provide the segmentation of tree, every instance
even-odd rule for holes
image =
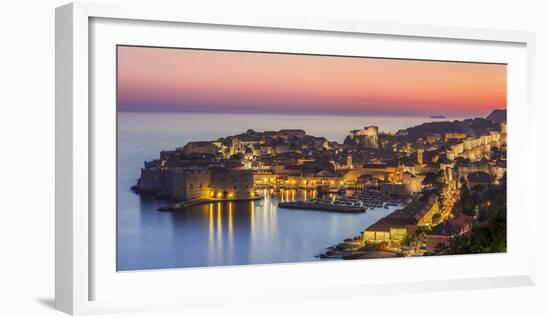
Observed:
[[[439,170],[439,171],[435,173],[431,172],[426,173],[425,177],[422,182],[423,185],[438,187],[444,186],[445,182],[443,172],[443,170]]]
[[[462,188],[461,197],[457,204],[463,206],[463,214],[479,212],[478,221],[483,222],[474,227],[469,235],[462,235],[451,240],[450,245],[446,253],[451,254],[493,253],[506,252],[507,222],[506,191],[506,183],[504,182],[495,188],[475,187],[469,190],[465,187]]]

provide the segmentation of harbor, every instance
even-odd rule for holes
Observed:
[[[403,204],[403,198],[387,195],[375,189],[365,189],[358,191],[350,191],[353,193],[348,196],[344,193],[340,192],[336,195],[332,195],[332,199],[325,199],[315,198],[305,201],[297,200],[299,201],[279,202],[278,206],[281,208],[287,208],[309,210],[354,213],[363,213],[370,209],[382,208],[387,209],[393,206],[398,206]]]
[[[366,211],[364,206],[360,202],[356,206],[354,201],[352,204],[354,205],[341,204],[335,203],[329,200],[313,200],[308,202],[299,201],[295,202],[281,202],[278,204],[279,208],[286,208],[306,210],[328,211],[333,212],[358,213],[363,213]]]
[[[212,203],[227,202],[251,201],[262,200],[263,196],[256,195],[250,198],[244,199],[219,199],[201,198],[184,201],[161,206],[156,210],[163,212],[180,212],[184,211],[189,208],[196,206],[208,204]]]
[[[132,222],[136,228],[138,224],[146,224],[139,233],[148,244],[141,244],[137,241],[132,245],[126,240],[119,267],[122,271],[143,268],[151,269],[158,268],[215,266],[248,264],[252,262],[258,264],[319,261],[318,255],[325,251],[326,247],[335,245],[352,235],[361,231],[381,218],[393,211],[395,207],[370,209],[365,213],[343,213],[318,210],[307,210],[279,207],[279,202],[315,197],[314,191],[296,190],[281,190],[272,197],[269,193],[264,194],[260,200],[246,201],[229,201],[205,202],[172,212],[158,212],[159,208],[168,204],[149,196],[138,197],[133,192],[127,191],[121,197],[127,208],[121,211],[125,217],[123,222]],[[128,254],[141,252],[145,257],[129,261]],[[337,196],[337,194],[326,194],[327,200]],[[127,228],[120,235],[132,235]],[[139,197],[140,201],[129,201]],[[139,213],[133,214],[135,208]]]
[[[337,258],[344,259],[498,252],[506,252],[506,186],[507,180],[506,65],[495,63],[473,63],[359,58],[253,52],[152,48],[121,45],[117,47],[118,74],[116,160],[117,270],[284,263]]]
[[[301,189],[286,189],[281,191],[280,189],[272,191],[265,189],[259,193],[245,199],[233,198],[199,198],[163,205],[158,208],[158,211],[165,212],[183,212],[192,207],[211,203],[245,201],[255,201],[262,200],[268,196],[273,199],[276,195],[281,196],[277,207],[284,208],[317,211],[351,213],[365,213],[368,209],[383,208],[387,209],[391,206],[397,206],[402,204],[403,199],[395,196],[387,195],[375,189],[365,189],[357,191],[318,192],[313,190]],[[296,192],[302,192],[305,200],[294,200]],[[289,198],[288,193],[293,193]]]

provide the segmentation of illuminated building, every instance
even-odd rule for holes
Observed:
[[[352,141],[364,146],[368,148],[372,148],[377,149],[378,147],[378,126],[368,126],[363,129],[355,130],[350,131],[348,139]]]
[[[420,165],[424,164],[423,163],[423,154],[424,150],[422,149],[418,149],[417,152],[417,163]]]
[[[233,170],[221,168],[201,169],[167,168],[150,167],[142,169],[142,173],[137,186],[137,190],[144,193],[151,193],[161,197],[167,197],[172,201],[184,201],[201,198],[224,199],[249,199],[253,197],[254,186],[253,173],[251,170]]]
[[[440,212],[437,196],[431,195],[423,201],[413,201],[403,209],[397,210],[385,217],[379,220],[367,228],[363,233],[363,241],[369,243],[375,243],[391,241],[400,242],[407,237],[407,235],[415,232],[418,227],[423,226],[429,226],[433,225],[433,217]]]
[[[462,140],[467,138],[467,135],[464,133],[458,133],[454,132],[456,133],[445,133],[444,137],[444,141],[447,142],[451,140]]]
[[[350,169],[354,168],[353,167],[353,162],[352,155],[348,155],[347,158],[347,167]]]

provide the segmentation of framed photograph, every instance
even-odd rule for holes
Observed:
[[[121,7],[95,4],[69,4],[56,10],[56,309],[73,314],[251,302],[277,302],[298,299],[338,298],[350,293],[367,296],[403,291],[431,291],[533,285],[535,252],[532,246],[536,208],[528,184],[535,184],[536,168],[530,161],[537,151],[530,137],[534,132],[534,34],[526,32],[329,20],[189,14],[182,8]]]

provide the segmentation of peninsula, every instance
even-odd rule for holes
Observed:
[[[177,149],[162,151],[158,159],[145,162],[138,183],[133,188],[137,193],[154,195],[167,201],[168,205],[160,210],[181,211],[192,205],[223,201],[261,200],[265,197],[286,189],[299,189],[314,190],[316,194],[307,200],[279,202],[279,208],[307,209],[321,211],[368,213],[368,209],[401,206],[398,210],[379,220],[354,238],[331,248],[320,256],[324,258],[370,258],[380,254],[411,255],[430,255],[450,252],[457,238],[471,232],[480,224],[488,224],[502,217],[502,211],[491,208],[491,204],[502,208],[501,196],[505,191],[506,159],[506,123],[482,118],[457,121],[431,122],[393,132],[380,132],[376,126],[351,129],[342,142],[328,140],[321,136],[313,136],[300,129],[283,129],[276,131],[257,131],[250,129],[237,135],[222,137],[216,140],[190,142]],[[471,202],[475,198],[485,198],[484,202]],[[336,194],[328,199],[328,193]]]

